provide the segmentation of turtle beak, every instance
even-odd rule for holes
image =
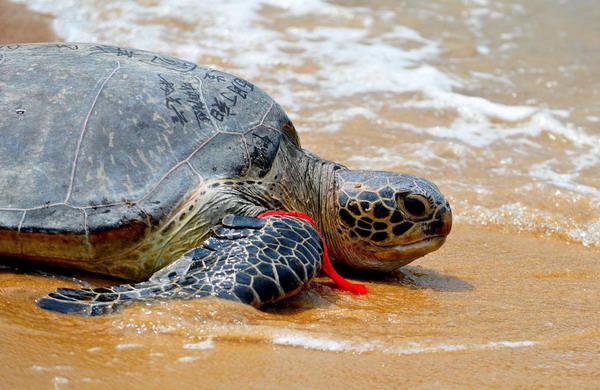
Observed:
[[[452,225],[452,212],[450,207],[449,204],[447,204],[443,213],[440,219],[441,219],[441,223],[440,234],[444,236],[448,236],[451,231]]]

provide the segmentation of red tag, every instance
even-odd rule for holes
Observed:
[[[365,285],[352,283],[345,279],[335,271],[330,261],[328,250],[325,240],[322,234],[319,231],[318,233],[323,243],[323,262],[322,269],[334,282],[338,288],[356,294],[367,294],[367,289]],[[274,215],[291,216],[303,219],[309,221],[316,229],[316,225],[313,219],[306,214],[298,211],[291,211],[274,210],[261,213],[256,218],[261,218]]]

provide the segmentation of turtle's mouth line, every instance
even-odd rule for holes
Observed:
[[[360,258],[354,261],[353,265],[357,268],[367,269],[382,272],[388,272],[394,270],[407,264],[418,258],[436,250],[442,246],[446,239],[446,235],[439,235],[425,238],[420,240],[405,244],[401,244],[384,246],[371,246],[369,252]]]
[[[411,243],[407,244],[403,244],[388,246],[382,246],[387,250],[403,251],[423,249],[435,245],[439,246],[445,242],[447,236],[434,236],[430,237]]]

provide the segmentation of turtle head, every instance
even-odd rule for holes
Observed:
[[[357,171],[340,169],[336,171],[336,215],[333,219],[334,225],[330,231],[333,255],[337,261],[356,268],[378,271],[391,271],[441,247],[451,230],[452,218],[450,205],[435,184],[423,178],[406,174],[378,171]]]

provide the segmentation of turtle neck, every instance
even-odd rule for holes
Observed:
[[[331,227],[330,222],[334,212],[333,207],[335,188],[334,176],[337,169],[344,168],[342,165],[323,159],[299,147],[295,143],[283,141],[280,147],[280,167],[282,174],[280,182],[283,189],[283,203],[288,210],[296,210],[306,213],[314,219],[319,229],[326,234]]]

